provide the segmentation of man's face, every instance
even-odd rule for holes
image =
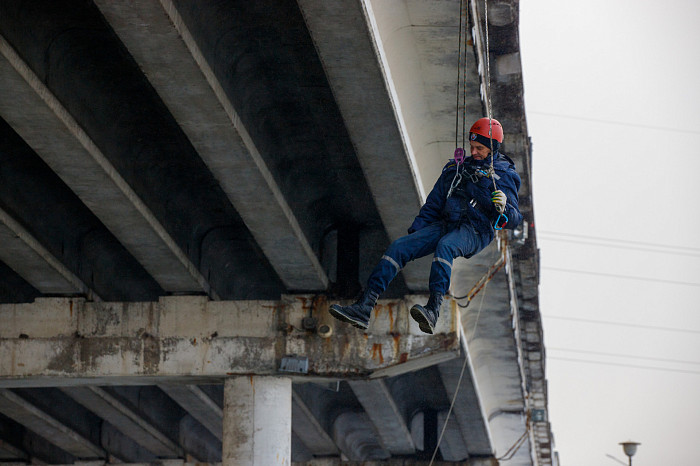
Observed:
[[[474,141],[470,141],[470,145],[471,155],[474,160],[478,160],[480,161],[485,159],[491,152],[489,148],[478,142]]]

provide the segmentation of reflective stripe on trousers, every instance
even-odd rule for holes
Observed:
[[[434,253],[434,258],[431,265],[429,284],[430,291],[446,294],[449,288],[452,264],[454,258],[463,256],[470,257],[479,252],[489,244],[490,238],[479,234],[468,224],[460,224],[449,228],[443,223],[439,222],[430,225],[416,232],[399,238],[391,244],[373,271],[368,281],[368,288],[380,294],[384,291],[391,281],[409,261]]]

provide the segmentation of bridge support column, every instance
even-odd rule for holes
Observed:
[[[224,387],[223,440],[222,466],[242,465],[247,466],[291,465],[291,409],[292,385],[291,378],[263,376],[239,376],[226,379]]]

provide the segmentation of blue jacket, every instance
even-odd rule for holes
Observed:
[[[441,174],[408,231],[409,234],[435,222],[444,221],[448,223],[470,223],[476,231],[487,235],[493,240],[494,232],[493,225],[499,215],[491,200],[491,194],[494,190],[492,177],[477,177],[477,182],[473,182],[470,174],[482,169],[488,171],[491,165],[491,156],[480,162],[469,157],[459,167],[461,179],[449,198],[447,196],[458,168],[456,162],[451,159],[443,169]],[[507,195],[505,214],[509,219],[504,228],[513,229],[523,220],[518,207],[518,192],[521,180],[515,169],[515,163],[506,155],[496,152],[493,165],[496,176],[496,186]]]

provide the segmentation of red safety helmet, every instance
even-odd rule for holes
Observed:
[[[485,117],[476,121],[469,130],[470,134],[476,134],[484,137],[487,139],[491,138],[499,143],[499,145],[503,142],[504,132],[501,124],[495,119],[490,120],[491,124],[489,124],[489,118]],[[469,138],[473,140],[478,140],[478,138]],[[491,128],[491,137],[489,131]],[[488,147],[488,143],[484,145]]]

